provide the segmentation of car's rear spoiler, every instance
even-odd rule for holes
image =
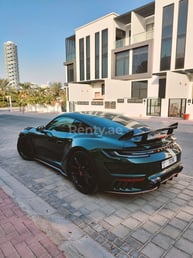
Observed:
[[[134,130],[132,130],[123,135],[118,139],[121,140],[126,140],[128,139],[140,137],[140,142],[144,142],[147,141],[148,135],[156,135],[156,134],[161,133],[161,135],[159,134],[159,136],[157,137],[153,137],[153,139],[162,138],[170,135],[173,134],[174,128],[175,130],[178,126],[178,122],[174,123],[167,127],[154,130],[151,130],[144,132],[136,134],[134,134]],[[164,131],[168,131],[163,135],[162,134],[164,132]],[[137,142],[139,142],[138,139]]]

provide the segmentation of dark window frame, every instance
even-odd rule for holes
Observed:
[[[100,60],[100,36],[99,32],[96,32],[95,35],[95,79],[98,79],[99,78],[99,74]]]
[[[102,29],[102,78],[107,78],[108,76],[108,29],[104,29],[103,31]]]
[[[133,53],[132,70],[132,74],[148,73],[148,50],[149,48],[147,44],[146,46],[144,46],[136,48],[133,49]]]
[[[130,54],[130,50],[126,50],[124,51],[123,51],[115,53],[115,76],[120,76],[129,75],[129,66]]]
[[[179,4],[178,23],[177,39],[176,50],[176,54],[175,67],[176,69],[183,68],[184,68],[185,56],[186,37],[187,31],[187,24],[188,6],[188,0],[180,0]]]
[[[174,4],[171,4],[163,7],[162,24],[162,30],[161,47],[160,66],[160,71],[166,70],[170,70],[171,66],[171,60],[172,46],[173,26],[174,8]]]
[[[90,80],[90,36],[86,36],[86,79],[89,80]]]
[[[74,64],[68,64],[67,67],[67,82],[73,82],[74,80]]]
[[[82,39],[79,39],[79,58],[80,74],[80,80],[84,80],[85,78],[85,74],[84,76],[85,71],[84,66],[84,38],[80,38]]]
[[[133,81],[131,85],[131,98],[136,99],[140,99],[147,98],[148,86],[148,81],[146,80],[142,80],[144,81]]]

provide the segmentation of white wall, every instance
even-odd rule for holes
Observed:
[[[185,75],[174,72],[167,72],[166,93],[166,98],[189,98],[190,92],[191,89],[189,80],[187,76]]]
[[[90,85],[86,84],[81,84],[69,83],[69,101],[87,101],[92,99],[92,89]]]
[[[118,98],[124,98],[122,97],[130,98],[131,94],[131,92],[130,81],[126,81],[116,80],[107,79],[106,81],[105,79],[105,99],[110,100],[116,100]]]

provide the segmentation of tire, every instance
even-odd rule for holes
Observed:
[[[69,158],[67,163],[68,173],[73,183],[77,189],[81,192],[85,194],[91,194],[96,193],[98,189],[97,184],[95,173],[95,171],[92,158],[90,157],[89,153],[83,150],[74,150],[71,154]]]
[[[33,160],[32,148],[28,139],[25,138],[27,137],[22,136],[24,137],[19,137],[18,140],[17,145],[17,149],[20,156],[25,160]]]

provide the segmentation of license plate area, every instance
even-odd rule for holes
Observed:
[[[175,156],[172,157],[166,160],[162,161],[161,166],[162,166],[162,170],[163,169],[175,163],[176,161],[177,163],[177,157]]]

